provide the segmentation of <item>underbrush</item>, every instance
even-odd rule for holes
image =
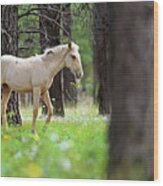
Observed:
[[[66,108],[64,118],[57,117],[52,119],[48,129],[45,133],[42,132],[42,128],[44,124],[44,119],[37,119],[37,128],[38,136],[31,135],[31,123],[32,109],[30,108],[22,109],[23,121],[23,126],[19,127],[13,126],[9,127],[7,132],[2,131],[2,157],[1,162],[2,170],[1,172],[2,176],[13,177],[36,177],[59,178],[81,178],[104,179],[106,178],[107,150],[106,136],[107,130],[107,125],[103,117],[97,114],[97,108],[86,102],[84,104],[80,104],[75,108],[72,107]]]

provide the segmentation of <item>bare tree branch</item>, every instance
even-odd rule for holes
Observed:
[[[19,15],[18,18],[19,19],[24,18],[22,17],[28,16],[32,14],[33,16],[33,13],[37,13],[32,11],[48,10],[46,9],[50,10],[60,13],[62,12],[54,8],[50,7],[46,8],[33,8],[29,9],[25,12],[24,13]]]
[[[71,40],[71,38],[68,31],[60,24],[54,19],[51,18],[43,14],[32,12],[34,10],[41,10],[38,8],[34,8],[32,9],[31,9],[27,11],[23,14],[22,13],[19,17],[19,19],[24,16],[27,16],[32,15],[42,17],[50,22],[54,23],[61,29],[66,33],[67,37]],[[60,10],[59,13],[61,12]]]
[[[5,29],[1,28],[2,35],[3,34],[5,34],[9,39],[9,43],[13,42],[12,41],[12,37],[11,36]]]

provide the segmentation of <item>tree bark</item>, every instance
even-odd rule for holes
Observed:
[[[17,56],[18,52],[18,6],[14,5],[2,5],[1,8],[1,14],[2,38],[1,53],[2,55],[7,54],[9,54]],[[7,108],[7,121],[9,125],[12,124],[22,125],[22,121],[19,109],[19,104],[18,93],[17,93],[13,91],[10,97]]]
[[[56,45],[60,44],[60,28],[58,25],[51,21],[50,20],[51,19],[55,20],[60,26],[61,16],[61,5],[59,4],[53,5],[55,4],[50,4],[42,5],[41,4],[37,6],[40,8],[39,12],[40,16],[39,18],[40,24],[40,28],[42,32],[40,34],[40,42],[42,53],[44,49],[49,47],[53,47]],[[62,72],[59,72],[55,77],[52,84],[51,88],[49,90],[51,100],[54,108],[53,113],[55,115],[65,116],[64,115],[63,96],[62,76]],[[43,114],[45,114],[47,113],[47,109],[45,106],[43,109]],[[49,20],[42,16],[41,15],[44,15],[50,18]]]
[[[98,4],[95,3],[93,7],[93,59],[94,79],[94,91],[93,96],[95,101],[97,99],[99,106],[99,113],[104,115],[112,113],[111,112],[111,107],[110,102],[111,98],[109,86],[108,86],[110,79],[109,75],[109,70],[108,59],[110,54],[108,52],[109,43],[107,43],[106,38],[107,40],[108,28],[107,19],[108,19],[107,15],[108,15],[107,9],[106,7],[107,3]],[[109,100],[109,105],[108,103]]]
[[[111,99],[112,103],[112,114],[111,123],[108,134],[109,134],[109,154],[108,177],[110,179],[129,179],[150,180],[154,180],[154,127],[153,129],[154,121],[154,95],[153,91],[154,87],[154,35],[153,31],[154,27],[153,23],[154,15],[154,2],[137,2],[127,3],[108,3],[107,7],[108,13],[108,20],[109,28],[107,42],[110,42],[110,50],[107,52],[111,54],[109,59],[111,79],[110,87],[112,91]]]
[[[76,105],[77,101],[77,89],[75,85],[76,85],[76,80],[74,75],[68,68],[64,68],[63,71],[63,77],[64,95],[64,99],[65,103],[71,104],[72,105]],[[66,30],[66,32],[63,31],[63,35],[68,38],[69,41],[71,38],[71,28],[72,24],[71,11],[71,7],[70,9],[71,4],[62,4],[62,22],[64,30]]]

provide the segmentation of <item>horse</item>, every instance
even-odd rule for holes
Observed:
[[[53,79],[57,74],[60,71],[65,67],[69,68],[76,78],[80,79],[83,75],[83,70],[81,62],[81,59],[79,51],[79,46],[73,42],[67,43],[69,44],[60,45],[50,48],[46,49],[43,54],[38,55],[26,58],[21,58],[11,55],[5,55],[1,56],[1,86],[3,91],[2,98],[1,107],[2,127],[7,129],[6,114],[7,104],[12,91],[28,93],[29,92],[33,92],[33,110],[32,129],[32,133],[36,134],[36,121],[38,113],[39,105],[39,101],[41,97],[47,108],[48,112],[46,122],[43,128],[45,130],[50,122],[53,111],[53,107],[50,98],[48,90],[51,86]]]

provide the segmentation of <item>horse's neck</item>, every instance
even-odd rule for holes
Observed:
[[[56,55],[52,60],[48,61],[45,62],[49,65],[47,65],[50,75],[51,78],[55,76],[60,71],[65,67],[64,58],[65,56],[64,55],[66,54],[66,50],[63,50],[59,52],[58,51],[58,55],[57,53]]]

